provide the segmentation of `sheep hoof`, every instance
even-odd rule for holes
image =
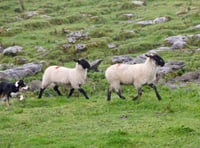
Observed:
[[[107,98],[107,101],[111,101],[111,98]]]
[[[158,98],[158,101],[161,101],[162,99],[163,98]]]
[[[123,100],[127,99],[123,96],[119,97]]]

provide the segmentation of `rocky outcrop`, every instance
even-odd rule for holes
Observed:
[[[169,17],[159,17],[157,18],[156,18],[152,20],[140,21],[136,23],[143,26],[156,24],[160,23],[164,23],[170,20]]]
[[[181,49],[185,47],[187,45],[188,37],[179,35],[177,36],[172,36],[165,39],[165,42],[170,44],[172,49]]]
[[[89,70],[95,71],[98,72],[100,70],[98,68],[101,63],[103,60],[102,59],[98,59],[90,63],[90,67],[91,66]]]
[[[200,24],[193,27],[196,29],[200,29]]]
[[[22,14],[22,16],[23,18],[28,19],[34,17],[32,16],[37,16],[39,14],[38,11],[29,11]]]
[[[199,71],[189,72],[175,78],[175,81],[185,82],[183,83],[188,82],[192,82],[199,83],[200,85],[200,70],[197,70]]]
[[[41,87],[42,81],[38,80],[35,80],[31,81],[29,85],[29,89],[32,91],[36,91],[40,89]]]
[[[45,52],[48,51],[44,48],[40,46],[35,46],[35,49],[39,52]]]
[[[172,36],[165,39],[165,43],[170,45],[171,47],[169,48],[174,49],[180,49],[184,48],[188,45],[189,41],[200,40],[200,34],[193,34],[195,35],[190,35],[184,36],[180,35],[176,36]]]
[[[85,39],[89,38],[89,34],[88,33],[84,33],[83,30],[78,31],[72,32],[67,35],[67,39],[69,43],[76,43],[76,41],[81,39]]]
[[[143,1],[134,0],[136,1],[132,1],[132,5],[133,4],[137,6],[141,6],[146,5],[146,1],[145,0]]]
[[[37,63],[27,63],[29,64],[24,64],[24,65],[20,67],[16,67],[9,69],[3,70],[5,71],[0,71],[0,80],[7,80],[18,79],[22,79],[27,76],[34,75],[42,70],[42,65]]]
[[[3,52],[4,55],[18,55],[16,54],[22,52],[23,48],[23,47],[15,45],[16,46],[12,46],[4,49]]]
[[[87,49],[87,44],[76,44],[75,46],[75,50],[78,51],[83,51]]]

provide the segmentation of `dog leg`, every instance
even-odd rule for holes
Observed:
[[[6,106],[9,107],[10,105],[10,103],[9,98],[6,98]]]

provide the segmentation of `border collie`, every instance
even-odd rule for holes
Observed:
[[[14,83],[6,82],[0,82],[0,96],[1,98],[6,97],[5,100],[6,98],[6,104],[8,108],[10,105],[10,100],[9,102],[11,95],[11,93],[15,93],[19,91],[21,88],[28,89],[28,86],[26,86],[23,80],[20,80]]]

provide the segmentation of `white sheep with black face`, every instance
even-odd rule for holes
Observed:
[[[138,94],[137,96],[133,98],[133,100],[137,100],[142,94],[142,85],[147,84],[153,88],[155,92],[158,99],[159,100],[161,100],[161,96],[160,96],[154,83],[156,79],[156,67],[159,66],[164,66],[165,63],[163,59],[158,55],[154,53],[150,53],[152,54],[146,54],[147,58],[145,62],[144,63],[131,65],[127,64],[115,64],[108,67],[105,73],[105,76],[110,85],[108,90],[107,99],[108,101],[111,100],[111,94],[113,90],[115,90],[120,98],[125,99],[124,95],[123,97],[122,94],[120,84],[123,84],[134,85],[138,92]]]
[[[61,84],[68,85],[70,88],[70,92],[68,96],[69,97],[71,96],[75,89],[77,89],[84,95],[86,99],[90,99],[89,98],[86,93],[81,86],[81,85],[85,83],[87,76],[87,71],[90,67],[90,64],[85,59],[81,59],[79,60],[75,60],[73,61],[77,62],[75,68],[70,68],[58,66],[51,66],[46,69],[43,75],[42,84],[38,98],[41,98],[42,96],[43,91],[51,84],[54,83],[54,90],[59,94],[57,95],[61,95],[60,91],[58,89],[58,85]]]

